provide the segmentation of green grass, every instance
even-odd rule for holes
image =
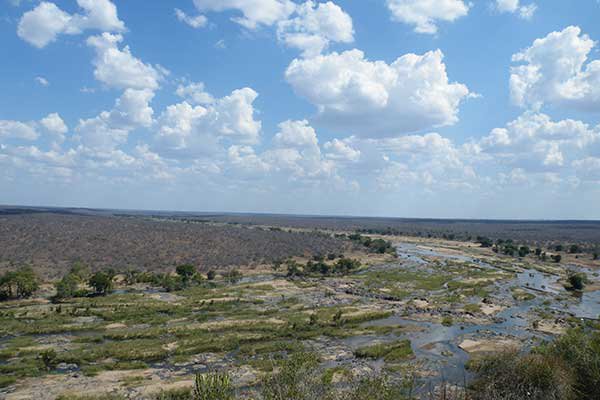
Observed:
[[[383,358],[387,362],[398,362],[413,358],[414,356],[412,349],[410,340],[406,339],[387,343],[383,343],[362,347],[354,351],[355,356],[359,358],[366,358],[379,359]]]

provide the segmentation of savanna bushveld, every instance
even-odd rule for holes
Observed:
[[[594,224],[572,222],[550,227],[560,235],[537,237],[535,229],[541,223],[517,223],[425,221],[212,214],[127,213],[95,210],[5,208],[0,216],[0,397],[10,399],[283,399],[599,399],[600,371],[600,264]],[[490,224],[495,227],[495,235],[485,235]]]

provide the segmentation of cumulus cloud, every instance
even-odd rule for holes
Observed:
[[[248,29],[256,29],[261,26],[273,26],[276,22],[286,18],[291,15],[295,8],[295,4],[289,0],[194,0],[195,7],[201,12],[219,12],[232,10],[240,12],[243,16],[235,16],[232,20]]]
[[[545,37],[534,41],[532,46],[512,56],[513,62],[519,64],[511,68],[510,85],[511,93],[514,103],[524,108],[540,109],[544,104],[563,106],[586,111],[597,111],[600,106],[600,60],[588,60],[590,53],[595,46],[595,42],[587,35],[581,33],[581,28],[574,26],[570,26],[559,32],[552,32]]]
[[[219,142],[226,140],[238,144],[253,144],[258,141],[262,126],[261,122],[254,119],[255,112],[253,104],[259,94],[250,88],[243,88],[232,92],[229,96],[217,99],[213,99],[209,102],[194,106],[186,101],[168,106],[158,119],[158,128],[156,138],[159,148],[166,153],[177,152],[189,154],[205,153],[215,151],[218,147]]]
[[[386,0],[387,6],[392,14],[392,18],[397,21],[414,26],[415,33],[434,34],[438,31],[437,23],[441,21],[450,22],[467,15],[469,10],[469,5],[461,0]]]
[[[136,89],[157,89],[165,74],[162,68],[149,65],[144,63],[139,59],[133,56],[128,46],[120,50],[119,45],[123,40],[123,36],[117,34],[104,33],[101,35],[89,37],[86,43],[96,51],[96,55],[93,62],[95,66],[94,76],[99,81],[104,83],[110,87],[125,89],[129,88]]]
[[[333,53],[312,58],[294,60],[287,69],[285,75],[297,94],[305,98],[317,107],[320,120],[335,127],[357,135],[368,137],[392,136],[440,126],[452,125],[457,122],[460,103],[471,94],[465,85],[458,83],[450,83],[447,74],[441,50],[428,52],[423,55],[407,54],[390,64],[380,61],[369,61],[361,50],[352,50],[341,53]]]
[[[35,47],[42,48],[55,41],[60,34],[74,35],[82,33],[86,30],[98,30],[106,32],[121,32],[125,30],[125,24],[118,18],[116,6],[109,0],[76,0],[83,13],[79,14],[70,14],[60,9],[55,3],[43,1],[34,9],[24,13],[19,22],[17,32],[18,36]]]
[[[0,138],[11,138],[27,140],[32,141],[38,139],[39,135],[37,131],[34,123],[25,123],[18,121],[4,120],[0,120]]]
[[[279,124],[279,132],[274,136],[273,143],[273,148],[267,151],[263,155],[263,159],[276,171],[283,171],[292,175],[293,179],[323,179],[336,175],[334,161],[323,159],[316,132],[309,124],[306,120],[295,121],[289,120]]]
[[[361,151],[353,147],[351,143],[352,138],[339,140],[337,138],[325,143],[323,148],[327,151],[326,158],[342,162],[355,162],[359,160],[361,156]]]
[[[144,127],[149,127],[153,122],[153,110],[149,104],[154,97],[154,93],[148,89],[138,90],[132,89],[128,89],[116,100],[114,108],[110,111],[104,111],[94,118],[80,120],[75,130],[78,133],[80,141],[85,147],[104,151],[113,150],[118,146],[126,142],[130,132],[136,129]]]
[[[477,151],[486,155],[496,163],[529,172],[544,172],[560,170],[578,159],[586,157],[600,144],[600,132],[599,128],[593,128],[581,121],[568,119],[554,122],[548,115],[529,112],[507,124],[505,128],[497,128],[491,131],[490,134],[478,140]]]
[[[40,120],[40,124],[49,132],[55,135],[57,139],[61,142],[64,140],[64,135],[69,131],[68,127],[58,113],[51,113],[44,118]]]
[[[43,77],[39,76],[35,78],[35,81],[42,86],[46,87],[50,84],[48,80]]]
[[[537,4],[533,3],[526,5],[521,5],[519,0],[496,0],[495,6],[497,10],[501,13],[510,13],[517,14],[520,18],[525,19],[531,19],[537,10]]]
[[[176,91],[177,95],[185,100],[189,103],[194,104],[208,104],[214,102],[213,96],[205,90],[205,86],[203,82],[193,82],[186,85],[179,85]]]
[[[353,19],[337,5],[330,1],[326,3],[316,3],[312,0],[297,6],[296,10],[293,16],[287,19],[279,21],[277,28],[277,33],[279,40],[287,46],[299,49],[303,51],[303,56],[308,57],[316,56],[329,46],[330,42],[350,43],[354,41]]]
[[[188,15],[181,10],[176,8],[175,10],[175,14],[178,20],[196,29],[206,26],[208,21],[205,15],[200,15],[193,17]]]

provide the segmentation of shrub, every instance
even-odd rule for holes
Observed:
[[[16,271],[10,271],[0,276],[0,298],[12,299],[17,298],[26,298],[31,296],[39,287],[39,282],[35,273],[31,267],[23,267]]]
[[[562,363],[560,359],[534,354],[521,356],[513,352],[509,352],[487,357],[481,361],[473,363],[471,367],[476,371],[477,378],[473,384],[472,400],[503,399],[560,400],[575,399],[573,388],[574,377]]]
[[[592,332],[586,331],[582,329],[575,329],[568,332],[546,348],[540,351],[549,359],[559,358],[571,371],[574,379],[573,385],[574,390],[578,395],[578,399],[587,400],[596,400],[600,399],[600,368],[600,332],[596,331]]]
[[[192,390],[183,388],[184,389],[176,389],[166,390],[161,392],[156,396],[155,400],[193,400],[192,395]]]
[[[113,284],[112,277],[108,274],[104,272],[96,272],[89,280],[88,284],[92,287],[97,295],[105,295],[109,293],[113,290]]]
[[[482,246],[480,247],[485,247],[487,248],[492,247],[493,243],[493,241],[489,238],[481,236],[478,236],[476,242],[480,244]]]
[[[65,299],[75,297],[78,291],[79,279],[75,274],[69,273],[63,277],[60,281],[55,284],[56,292],[56,299]]]
[[[234,284],[238,282],[242,279],[243,275],[240,271],[236,269],[233,269],[228,271],[224,274],[224,278],[231,284]]]
[[[559,400],[596,400],[600,399],[600,344],[600,332],[581,329],[571,330],[551,343],[536,348],[530,354],[506,353],[490,356],[479,361],[471,363],[470,368],[477,375],[471,388],[472,400],[506,399]]]
[[[230,376],[226,373],[211,373],[203,375],[197,374],[195,380],[195,384],[192,395],[193,400],[234,400],[234,392]]]
[[[315,354],[302,352],[292,354],[288,360],[283,361],[281,366],[278,372],[267,377],[262,384],[262,398],[265,400],[306,400],[321,399],[325,398],[329,390],[328,386],[322,383],[322,377],[318,368],[319,364],[319,359]]]
[[[382,375],[382,376],[364,378],[357,381],[352,384],[350,390],[337,397],[341,400],[399,400],[407,398],[412,398],[412,396],[405,397],[403,391],[400,387],[392,384],[386,376]]]
[[[552,260],[556,263],[560,263],[562,259],[562,256],[559,254],[555,255],[553,255],[551,256]]]
[[[165,274],[162,278],[160,285],[168,292],[178,291],[183,289],[186,285],[183,278],[179,275],[175,276],[169,274]]]
[[[57,355],[56,351],[52,349],[42,351],[39,355],[39,359],[43,362],[44,368],[48,371],[50,371],[55,368],[58,363],[57,360]]]
[[[195,273],[196,272],[196,268],[192,265],[188,264],[183,264],[185,265],[180,265],[176,267],[176,273],[181,277],[184,284],[187,285]]]
[[[567,281],[568,279],[568,285],[567,289],[579,291],[583,290],[587,281],[587,278],[585,274],[581,273],[577,273],[573,271],[569,271]]]
[[[580,253],[580,247],[578,245],[574,244],[569,247],[569,253],[574,254]]]
[[[215,279],[216,277],[216,271],[212,270],[209,270],[207,273],[207,279],[211,281]]]

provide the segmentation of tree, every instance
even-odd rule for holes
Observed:
[[[176,272],[182,279],[184,284],[187,285],[193,276],[196,272],[196,268],[192,265],[188,264],[183,264],[185,265],[180,265],[176,267]]]
[[[562,256],[559,254],[555,255],[553,255],[551,256],[552,260],[556,263],[560,263],[562,259]]]
[[[209,270],[207,273],[207,279],[210,281],[214,280],[216,276],[216,272],[213,270]]]
[[[520,257],[524,257],[527,256],[530,252],[530,251],[529,247],[525,246],[521,246],[519,249],[519,255]]]
[[[23,267],[16,271],[9,271],[0,277],[0,297],[9,299],[14,298],[26,298],[31,296],[39,287],[39,282],[35,273],[31,267]]]
[[[598,260],[600,258],[600,254],[598,252],[594,252],[593,255],[593,260]]]
[[[243,276],[241,272],[237,269],[233,269],[228,271],[224,274],[224,278],[231,284],[234,284],[241,280]]]
[[[535,253],[537,257],[540,257],[542,253],[542,249],[538,247],[538,248],[535,249]]]
[[[303,273],[302,272],[299,267],[298,263],[292,260],[288,260],[286,264],[287,264],[287,277],[292,277],[299,276]]]
[[[580,253],[580,247],[578,245],[574,244],[569,247],[569,253],[574,254]]]
[[[583,290],[587,281],[587,277],[586,275],[582,273],[578,273],[573,271],[569,271],[568,274],[568,280],[570,287],[570,289],[574,290],[579,291]]]
[[[56,299],[63,299],[75,297],[77,292],[79,283],[79,279],[75,274],[69,273],[63,277],[60,281],[55,284],[56,292],[57,290]]]
[[[91,272],[88,266],[80,262],[77,262],[73,264],[69,273],[78,278],[80,282],[80,283],[85,282],[91,274]]]
[[[477,239],[477,243],[480,243],[481,247],[492,247],[493,243],[493,241],[489,238],[481,236],[478,236]]]
[[[89,280],[89,285],[94,289],[96,294],[101,295],[105,295],[111,292],[113,288],[113,283],[111,277],[107,274],[103,272],[96,272]]]
[[[44,365],[44,366],[47,371],[50,371],[56,367],[57,363],[57,354],[55,350],[53,349],[49,349],[42,351],[39,356],[39,360],[40,359]]]

